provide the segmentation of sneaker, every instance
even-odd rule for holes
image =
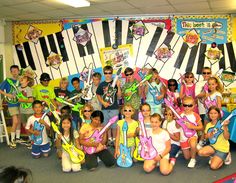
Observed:
[[[31,150],[32,149],[32,145],[28,146],[27,145],[27,149]]]
[[[198,144],[197,145],[197,150],[200,150],[206,143],[206,141],[204,140],[200,140]]]
[[[26,141],[20,138],[16,138],[15,143],[18,143],[24,145]]]
[[[176,162],[176,158],[170,158],[170,163],[174,166]]]
[[[211,162],[212,158],[211,156],[208,162],[209,165],[211,165]]]
[[[179,155],[183,153],[181,152],[183,151],[179,150],[176,155],[175,158],[178,158]]]
[[[224,162],[225,165],[230,165],[232,161],[231,153],[229,152]]]
[[[11,142],[10,141],[9,147],[12,149],[16,149],[16,145],[15,141]]]
[[[191,158],[188,164],[188,168],[194,168],[196,164],[196,159],[193,159]]]

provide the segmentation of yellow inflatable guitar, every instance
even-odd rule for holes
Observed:
[[[59,130],[57,126],[54,122],[51,122],[51,125],[54,131],[59,135],[61,135],[61,138],[64,144],[62,144],[63,149],[69,154],[70,158],[73,163],[79,163],[83,161],[85,157],[85,156],[84,152],[75,147],[71,142],[70,145],[64,137]]]

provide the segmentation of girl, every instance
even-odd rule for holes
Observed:
[[[181,102],[180,101],[178,89],[178,84],[176,80],[174,79],[169,79],[168,81],[167,88],[168,86],[167,93],[167,99],[173,102],[174,106],[174,108],[178,111],[180,111],[179,107]]]
[[[217,77],[213,76],[208,79],[208,88],[209,92],[210,93],[206,92],[206,99],[204,100],[209,100],[214,101],[215,99],[217,107],[221,109],[222,98],[222,94],[224,89],[222,84],[221,83],[218,79]],[[206,106],[207,110],[211,106]]]
[[[143,117],[143,121],[145,125],[145,127],[147,134],[149,134],[151,130],[150,118],[151,108],[149,104],[147,103],[145,103],[141,105],[140,108],[141,113]]]
[[[85,157],[85,161],[87,169],[92,171],[93,170],[98,166],[98,162],[97,158],[98,156],[105,165],[105,166],[110,167],[114,165],[115,165],[115,160],[111,153],[110,152],[106,147],[107,137],[107,133],[104,133],[102,136],[102,140],[101,142],[87,141],[86,139],[90,137],[94,132],[96,130],[101,130],[102,128],[102,124],[104,120],[104,117],[102,112],[97,110],[91,114],[91,123],[89,124],[86,123],[81,127],[80,132],[80,141],[81,145],[89,147],[96,147],[96,152],[93,154],[86,154]]]
[[[176,126],[176,121],[175,121],[173,112],[167,107],[166,106],[165,113],[165,121],[163,123],[162,128],[166,130],[169,134],[171,139],[171,145],[170,158],[170,162],[174,165],[176,161],[176,158],[175,158],[177,154],[180,149],[180,141],[179,143],[180,137],[180,131]]]
[[[115,151],[115,155],[113,155],[117,158],[120,154],[119,147],[121,143],[124,143],[123,134],[122,128],[125,121],[126,121],[128,125],[127,138],[127,145],[129,148],[130,146],[132,150],[131,152],[131,156],[133,156],[133,152],[135,147],[135,138],[138,134],[139,133],[138,122],[131,118],[134,114],[134,108],[129,104],[125,104],[122,110],[122,114],[124,115],[124,119],[118,121],[117,124],[116,136]]]
[[[180,88],[180,93],[179,95],[181,100],[186,96],[191,96],[195,101],[195,89],[194,78],[194,74],[191,72],[186,72],[183,77],[183,81]],[[194,112],[198,113],[198,109],[196,105],[194,108]],[[182,106],[181,110],[183,111],[184,109]]]
[[[88,104],[85,104],[81,110],[82,125],[86,123],[89,124],[91,123],[91,115],[93,111],[94,110],[92,105]]]
[[[68,143],[74,143],[77,148],[80,149],[81,149],[79,142],[79,135],[77,131],[73,129],[72,124],[72,119],[70,115],[63,115],[61,119],[60,126],[61,135],[59,135],[57,136],[56,143],[57,148],[61,147],[61,136],[62,134]],[[62,150],[62,171],[65,172],[71,172],[69,171],[77,172],[81,170],[81,164],[76,164],[72,162],[68,153],[63,149]]]
[[[227,164],[227,160],[229,165],[232,162],[229,162],[231,158],[230,157],[230,151],[229,153],[230,146],[229,142],[230,134],[228,130],[228,128],[229,120],[223,124],[222,130],[223,128],[223,133],[220,134],[215,144],[211,144],[206,146],[199,150],[198,155],[201,156],[208,157],[210,156],[211,158],[209,162],[210,166],[210,168],[214,170],[219,169],[223,164],[225,160],[225,164]],[[216,125],[217,121],[221,119],[221,113],[219,108],[215,106],[211,106],[208,111],[208,114],[210,121],[206,126],[205,131],[205,137],[206,139],[210,138],[214,135],[213,132],[208,132],[208,129],[213,127]]]
[[[151,93],[154,88],[156,88],[160,93],[161,94],[154,96],[158,99],[156,100],[160,100],[164,98],[166,91],[165,87],[162,84],[159,79],[159,75],[157,70],[154,68],[153,68],[149,71],[150,73],[148,74],[152,74],[152,78],[148,81],[146,81],[150,83],[145,87],[145,93],[147,93],[146,97],[146,101],[151,107],[151,114],[155,113],[162,114],[162,104],[157,105],[154,103],[153,96]]]
[[[169,162],[169,154],[171,147],[171,143],[169,133],[164,130],[161,127],[162,120],[160,115],[156,113],[155,112],[152,116],[151,114],[151,126],[152,130],[150,134],[150,135],[152,138],[152,142],[158,153],[158,154],[154,159],[150,160],[145,160],[144,163],[143,167],[145,172],[149,173],[150,172],[156,167],[158,162],[159,162],[160,166],[160,171],[163,175],[167,175],[170,174],[173,169],[173,165],[170,163]]]

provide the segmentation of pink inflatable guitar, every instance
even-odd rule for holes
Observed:
[[[140,135],[140,137],[141,149],[140,154],[143,159],[150,160],[156,157],[157,156],[157,152],[155,148],[152,143],[152,137],[147,137],[146,129],[145,129],[143,116],[140,111],[139,115],[139,119],[141,126],[142,134],[144,135]]]
[[[169,100],[165,99],[164,100],[166,105],[171,109],[178,119],[176,121],[182,128],[184,132],[184,135],[188,138],[192,137],[196,132],[195,130],[191,129],[188,128],[185,123],[186,121],[191,124],[196,126],[196,125],[188,120],[186,116],[182,117],[179,115],[173,107],[173,105]]]
[[[118,116],[114,116],[114,117],[110,119],[108,123],[103,127],[101,131],[97,130],[95,130],[93,134],[88,138],[87,137],[86,141],[98,142],[101,142],[102,140],[102,135],[106,130],[107,128],[113,124],[118,120]],[[92,154],[96,152],[96,147],[89,147],[85,146],[83,147],[85,152],[88,154]]]

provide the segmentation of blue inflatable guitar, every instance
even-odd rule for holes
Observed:
[[[223,131],[222,127],[225,122],[226,121],[230,119],[232,117],[236,115],[236,109],[234,109],[228,117],[227,117],[222,123],[219,119],[215,126],[208,129],[207,133],[212,133],[213,131],[213,136],[214,137],[210,138],[209,139],[210,144],[215,144],[219,136]]]
[[[153,86],[148,82],[147,82],[150,89],[149,91],[151,94],[153,98],[155,104],[158,105],[162,103],[163,103],[164,99],[163,98],[160,100],[157,99],[157,96],[161,95],[161,93],[155,85],[155,87]],[[142,80],[146,77],[145,76],[142,72],[141,69],[138,73]]]
[[[117,159],[117,165],[121,167],[128,168],[126,167],[131,167],[133,163],[131,155],[131,148],[127,147],[127,137],[128,125],[126,121],[125,121],[122,127],[123,135],[123,140],[124,144],[120,144],[120,154],[118,158]]]
[[[33,134],[32,135],[31,137],[33,142],[34,142],[35,145],[41,145],[43,141],[42,133],[45,126],[40,123],[36,120],[34,123],[33,130],[36,130],[40,132],[40,135],[37,136]],[[48,110],[46,110],[40,119],[44,119],[44,118],[48,112],[50,112],[49,108]]]

